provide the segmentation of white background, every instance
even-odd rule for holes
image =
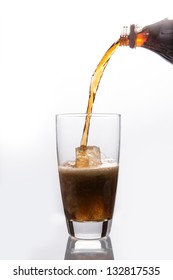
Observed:
[[[133,23],[141,25],[153,23],[168,16],[173,8],[172,1],[137,1],[89,0],[85,1],[75,0],[29,0],[0,0],[0,259],[63,259],[68,237],[62,209],[57,171],[55,139],[55,114],[69,112],[86,112],[90,79],[100,59],[113,42],[119,38],[122,26]],[[114,220],[111,234],[111,238],[115,259],[173,259],[173,222],[172,218],[173,208],[173,164],[173,85],[172,80],[173,66],[154,53],[141,48],[134,50],[120,46],[113,56],[103,76],[94,106],[94,112],[114,112],[122,114],[122,135],[119,183]]]

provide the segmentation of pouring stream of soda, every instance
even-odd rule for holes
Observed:
[[[86,147],[88,142],[89,132],[90,122],[93,105],[95,98],[99,85],[101,79],[105,69],[112,55],[115,51],[118,46],[119,46],[120,43],[119,39],[118,41],[112,44],[112,45],[106,52],[100,61],[91,78],[89,94],[88,107],[87,107],[85,123],[84,125],[82,137],[80,145],[82,147]]]

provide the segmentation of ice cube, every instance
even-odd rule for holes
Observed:
[[[76,167],[82,167],[80,168],[91,167],[95,167],[101,164],[101,157],[100,148],[96,146],[81,146],[76,148]]]

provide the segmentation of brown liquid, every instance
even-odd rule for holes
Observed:
[[[115,51],[118,46],[119,46],[120,42],[118,41],[115,43],[109,48],[100,61],[97,67],[92,76],[90,84],[89,97],[87,109],[86,114],[87,112],[87,114],[84,126],[81,142],[80,146],[87,146],[88,139],[89,133],[89,129],[91,116],[93,105],[95,98],[99,85],[101,78],[106,67],[112,55]]]
[[[59,168],[59,173],[61,189],[62,196],[65,214],[67,219],[70,220],[82,222],[85,221],[102,221],[111,219],[113,214],[114,205],[117,185],[118,171],[118,166],[112,163],[105,166],[92,168],[80,168],[61,166]]]
[[[99,63],[91,79],[87,112],[80,146],[75,150],[77,151],[75,163],[69,166],[59,166],[59,174],[61,190],[65,214],[67,219],[80,222],[93,221],[102,221],[111,219],[113,214],[114,205],[117,185],[118,173],[118,166],[114,163],[109,163],[106,167],[100,161],[96,168],[90,161],[92,161],[87,155],[88,150],[95,147],[87,147],[89,132],[90,122],[93,105],[102,75],[112,55],[121,42],[117,41],[107,51]],[[95,161],[99,162],[99,156],[96,156]]]

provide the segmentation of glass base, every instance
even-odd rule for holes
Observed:
[[[107,220],[99,222],[78,222],[70,220],[66,220],[67,224],[68,231],[70,235],[71,236],[78,239],[86,239],[84,240],[91,239],[98,239],[103,238],[108,236],[110,232],[112,221],[113,220]]]
[[[89,240],[77,239],[70,236],[68,239],[65,255],[64,260],[114,260],[114,256],[110,237],[92,240]]]

